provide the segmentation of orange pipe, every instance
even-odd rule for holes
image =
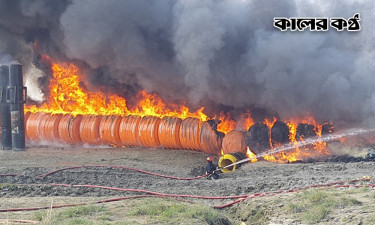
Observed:
[[[40,121],[42,118],[43,117],[47,115],[48,114],[42,113],[36,113],[34,114],[30,114],[30,116],[28,118],[26,125],[26,133],[28,137],[30,140],[35,141],[42,140],[40,137],[39,128],[41,125]]]
[[[183,120],[176,117],[165,117],[161,119],[159,117],[151,116],[139,117],[141,116],[112,116],[78,115],[75,117],[71,115],[54,115],[43,113],[26,113],[25,117],[26,129],[26,134],[29,140],[37,141],[46,140],[51,142],[56,141],[61,141],[70,144],[80,144],[85,143],[93,145],[105,144],[123,146],[138,146],[154,148],[162,147],[170,149],[187,149],[205,152],[211,154],[220,154],[222,140],[222,136],[207,123],[195,118],[187,118]]]
[[[211,126],[210,126],[208,122],[204,122],[202,125],[200,136],[200,142],[201,150],[206,153],[219,155],[221,150],[222,143],[222,139],[224,136],[224,134],[220,132],[213,130]]]
[[[99,127],[102,116],[84,116],[80,124],[80,136],[83,143],[87,143],[93,145],[98,145],[101,143],[100,140]]]
[[[72,144],[78,144],[82,143],[80,136],[80,124],[83,117],[82,115],[78,115],[75,117],[69,114],[65,114],[61,119],[59,123],[59,133],[60,137],[65,143]]]
[[[51,142],[60,140],[59,129],[59,123],[63,115],[61,114],[58,114],[54,115],[49,115],[49,117],[45,124],[44,128],[42,131],[43,134],[42,135],[45,139],[46,140]]]
[[[165,117],[161,119],[161,120],[158,131],[158,136],[162,147],[170,149],[182,149],[182,145],[181,144],[179,134],[180,136],[180,129],[182,121],[182,119],[175,117]]]
[[[31,112],[26,112],[24,116],[24,121],[25,119],[24,125],[25,123],[25,128],[26,130],[26,126],[27,124],[28,118],[31,114]],[[27,135],[27,133],[25,130],[25,139],[28,140],[29,139]]]
[[[110,144],[121,145],[121,141],[120,137],[119,132],[120,123],[122,118],[119,116],[106,116],[102,118],[102,119],[99,126],[99,131],[101,139],[101,141],[105,144]]]
[[[150,147],[155,148],[160,147],[160,142],[158,136],[158,132],[159,126],[161,119],[157,117],[151,116],[144,116],[139,123],[138,128],[138,142],[140,146],[145,147]]]
[[[223,139],[222,144],[222,149],[223,154],[226,154],[236,152],[241,152],[246,154],[247,147],[245,142],[245,138],[246,132],[233,130],[229,132],[228,132]]]
[[[201,149],[200,142],[200,135],[202,124],[202,123],[199,119],[193,118],[187,118],[182,121],[179,135],[181,144],[184,150],[185,149],[194,150],[198,151]]]
[[[52,114],[45,114],[41,116],[39,120],[38,131],[38,136],[39,140],[45,140],[47,139],[44,131],[46,124],[51,115]]]
[[[134,116],[130,115],[132,116],[127,116],[123,117],[120,123],[119,131],[120,141],[121,139],[121,144],[125,146],[132,147],[138,146],[138,140],[137,142],[138,136],[138,126],[141,119],[141,117],[139,116]]]

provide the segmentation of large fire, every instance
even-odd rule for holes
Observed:
[[[137,96],[141,98],[137,106],[134,110],[129,110],[126,103],[126,99],[117,95],[112,95],[106,96],[99,92],[90,92],[86,91],[80,87],[79,73],[78,69],[75,65],[62,63],[61,64],[53,63],[52,65],[53,77],[49,83],[50,93],[48,99],[41,107],[31,106],[26,106],[25,111],[36,112],[45,112],[55,114],[59,113],[63,114],[84,115],[124,115],[157,116],[157,117],[170,116],[178,117],[182,119],[189,117],[197,118],[203,121],[207,120],[207,115],[203,113],[204,108],[203,107],[195,112],[190,112],[189,108],[185,106],[179,106],[173,105],[170,110],[158,95],[146,93],[145,91],[140,91]]]
[[[327,147],[327,143],[320,140],[322,136],[322,125],[318,124],[313,117],[308,117],[301,120],[296,120],[288,121],[287,125],[289,129],[289,141],[296,147],[292,151],[288,151],[267,155],[263,158],[268,161],[284,163],[289,162],[293,162],[308,157],[316,155],[327,155],[331,153]],[[317,141],[314,143],[312,148],[307,145],[302,148],[298,147],[298,142],[303,142],[305,141],[303,137],[299,137],[299,140],[296,139],[297,133],[297,125],[300,123],[310,124],[314,125],[314,131],[317,137]],[[276,121],[276,118],[273,118],[273,120],[265,119],[265,124],[271,129],[273,125]],[[269,140],[271,148],[276,148],[281,146],[273,146],[271,138],[271,133],[269,136]]]
[[[78,67],[71,63],[52,63],[53,79],[50,80],[49,88],[50,92],[48,97],[42,105],[38,107],[34,105],[24,107],[25,111],[34,113],[39,112],[44,112],[54,114],[91,115],[120,115],[122,116],[131,115],[165,117],[166,116],[177,117],[183,119],[190,117],[205,121],[211,119],[204,112],[204,107],[192,112],[186,105],[167,104],[156,94],[151,94],[144,91],[139,91],[137,97],[139,100],[136,107],[128,108],[126,99],[120,96],[114,94],[106,95],[100,92],[91,92],[86,90],[80,86],[80,73]],[[286,121],[289,129],[289,141],[297,146],[294,150],[265,156],[265,160],[276,162],[292,162],[314,154],[330,154],[325,142],[318,141],[312,148],[300,148],[296,145],[298,141],[304,141],[301,136],[297,141],[296,136],[298,123],[302,122],[311,124],[315,126],[315,130],[318,140],[322,135],[322,125],[319,124],[311,117],[301,120]],[[230,131],[238,128],[238,124],[231,118],[229,114],[222,113],[212,118],[221,121],[216,129],[226,134]],[[248,130],[254,123],[250,111],[242,115],[241,130]],[[266,124],[270,131],[277,120],[276,118],[264,119],[264,124]],[[272,142],[270,132],[269,137],[269,144],[271,149],[279,147]],[[247,155],[250,159],[255,156],[251,149],[247,147]],[[258,161],[254,158],[252,162]]]

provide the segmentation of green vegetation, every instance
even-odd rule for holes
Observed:
[[[246,224],[266,224],[293,223],[313,224],[335,220],[342,224],[369,221],[363,224],[374,224],[375,220],[375,214],[371,215],[361,214],[365,219],[360,219],[354,210],[362,210],[366,211],[371,210],[372,206],[367,210],[365,206],[368,206],[369,201],[374,203],[374,200],[363,197],[369,194],[368,189],[350,190],[338,190],[316,189],[312,189],[297,193],[283,194],[245,201],[226,210],[226,214],[232,219],[235,224],[240,224],[243,222]],[[350,216],[347,212],[352,212],[354,213]]]
[[[104,215],[108,215],[108,212],[106,208],[102,205],[89,205],[85,206],[80,206],[69,208],[67,208],[63,211],[58,214],[58,217],[62,219],[67,218],[73,218],[83,216],[87,216],[98,215],[102,216],[104,213]]]
[[[330,213],[334,210],[340,208],[344,208],[350,206],[363,204],[357,199],[341,195],[336,192],[332,192],[325,190],[308,190],[310,191],[305,191],[297,195],[296,201],[289,203],[288,206],[289,212],[293,213],[297,213],[304,222],[312,224],[317,223],[324,219]]]
[[[5,189],[14,190],[18,188],[16,185],[10,184],[0,184],[0,189]]]
[[[64,209],[59,211],[55,211],[54,209],[50,209],[45,211],[36,211],[33,217],[37,220],[41,222],[41,224],[72,224],[74,225],[107,224],[106,221],[110,220],[110,214],[106,208],[102,205],[88,205],[84,206],[78,206]]]
[[[33,219],[40,221],[41,224],[82,225],[90,224],[99,225],[116,224],[116,225],[139,224],[219,224],[230,224],[229,220],[223,216],[217,211],[207,206],[182,202],[174,200],[160,199],[139,199],[126,202],[121,202],[121,205],[94,205],[80,206],[67,208],[38,211],[33,214]]]
[[[366,218],[366,221],[365,219],[364,224],[375,224],[375,213],[371,213],[373,214],[370,214],[370,216]]]
[[[375,214],[372,209],[375,203],[374,190],[360,188],[355,190],[345,189],[341,190],[333,189],[312,189],[297,193],[282,194],[263,198],[250,199],[223,210],[216,210],[208,206],[206,202],[194,204],[170,199],[150,198],[138,199],[102,204],[36,211],[33,215],[33,219],[41,222],[40,224],[84,225],[88,224],[101,225],[159,224],[217,224],[221,225],[238,224],[267,224],[274,223],[313,224],[325,222],[344,224],[356,224],[360,223],[367,224],[375,224]],[[220,204],[217,201],[213,204]]]
[[[245,222],[245,224],[269,224],[269,216],[273,213],[271,207],[270,209],[271,204],[265,204],[264,202],[256,201],[249,200],[249,201],[244,202],[244,204],[239,204],[232,207],[228,209],[227,215],[229,216],[229,214],[234,221],[235,219],[235,224],[241,224],[241,222]],[[272,202],[272,205],[277,205],[276,203]]]
[[[165,223],[189,224],[192,220],[203,221],[210,221],[212,222],[223,219],[221,215],[215,210],[209,207],[202,205],[185,203],[172,200],[148,199],[144,199],[138,201],[134,203],[128,213],[129,216],[147,216],[160,222]]]

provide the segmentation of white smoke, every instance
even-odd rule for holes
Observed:
[[[39,87],[38,80],[40,78],[46,75],[42,72],[42,71],[38,69],[33,65],[32,65],[27,69],[29,70],[24,71],[24,74],[26,74],[25,79],[24,77],[25,82],[24,84],[27,88],[27,94],[29,98],[33,100],[39,102],[41,102],[46,99],[45,98],[44,94]]]

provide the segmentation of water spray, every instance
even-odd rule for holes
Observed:
[[[375,129],[370,129],[356,128],[354,129],[350,129],[346,130],[340,134],[329,134],[322,137],[315,138],[311,138],[301,141],[296,142],[298,143],[292,144],[287,144],[280,147],[275,148],[271,149],[270,150],[252,157],[243,159],[231,164],[224,167],[218,169],[218,171],[221,170],[231,167],[259,158],[281,152],[289,151],[294,149],[297,148],[313,144],[319,142],[327,142],[337,140],[346,137],[356,136],[361,134],[365,134],[373,132],[375,132]]]

